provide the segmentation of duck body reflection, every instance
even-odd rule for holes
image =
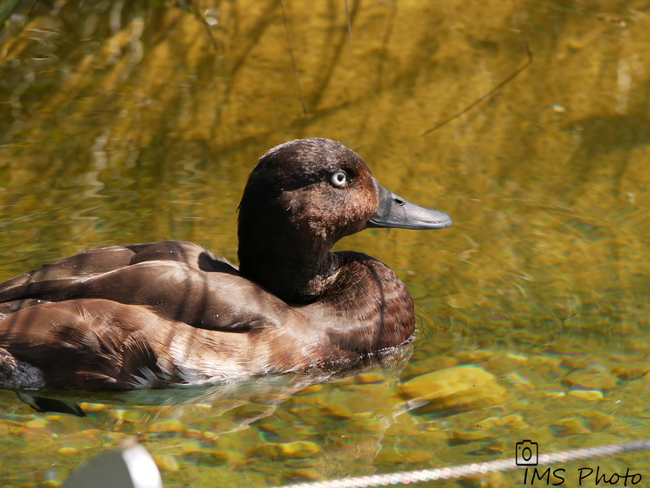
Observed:
[[[411,204],[380,186],[360,157],[343,145],[326,139],[294,140],[267,151],[250,175],[238,210],[239,269],[194,243],[173,241],[111,247],[82,253],[37,269],[0,284],[0,386],[7,388],[113,390],[220,381],[229,378],[309,370],[313,368],[333,369],[350,366],[365,357],[406,343],[414,332],[413,302],[406,288],[392,270],[374,258],[355,252],[329,252],[338,239],[370,227],[398,227],[410,229],[437,229],[452,225],[448,215]]]

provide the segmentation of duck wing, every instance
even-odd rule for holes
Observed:
[[[213,254],[194,243],[181,241],[169,241],[115,246],[83,252],[69,257],[52,264],[47,264],[0,284],[0,302],[4,301],[3,294],[9,289],[16,286],[45,281],[87,277],[113,271],[131,265],[148,261],[171,261],[183,263],[190,267],[207,271],[218,271],[233,274],[238,274],[237,268],[223,260],[216,258]]]
[[[59,388],[94,389],[99,388],[120,389],[132,387],[134,382],[133,374],[148,375],[162,380],[169,376],[170,371],[164,371],[164,364],[169,363],[161,354],[162,350],[156,346],[160,341],[151,332],[165,321],[160,319],[143,307],[126,306],[107,300],[73,300],[60,303],[47,303],[22,309],[0,321],[0,384],[4,387],[41,388],[45,386]]]
[[[302,340],[293,333],[287,334],[285,328],[252,331],[247,334],[201,329],[163,318],[148,307],[122,304],[112,300],[88,298],[46,303],[21,309],[0,320],[0,387],[38,389],[42,388],[96,390],[120,390],[138,387],[156,387],[172,384],[190,384],[303,368],[310,364],[303,352]],[[289,318],[300,329],[301,322],[289,312]],[[288,348],[279,358],[274,355],[284,346]]]
[[[243,332],[261,326],[280,325],[287,308],[286,304],[250,281],[240,277],[236,267],[218,259],[196,244],[181,242],[162,242],[108,248],[82,253],[24,274],[0,285],[0,313],[9,314],[26,307],[42,303],[89,298],[101,298],[125,304],[146,306],[160,317],[204,329]]]

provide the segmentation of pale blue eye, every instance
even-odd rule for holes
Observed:
[[[343,171],[338,171],[332,175],[330,181],[333,186],[339,188],[343,187],[347,182],[347,174]]]

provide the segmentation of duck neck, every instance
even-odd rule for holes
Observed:
[[[291,236],[290,232],[282,232],[282,229],[276,229],[270,233],[256,233],[255,237],[248,239],[240,232],[240,239],[238,255],[240,262],[240,272],[242,276],[257,283],[286,302],[293,303],[310,303],[318,299],[336,274],[338,264],[337,255],[328,251],[332,246],[325,243],[317,245],[312,242],[300,242],[299,236]]]

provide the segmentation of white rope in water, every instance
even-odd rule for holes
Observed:
[[[518,466],[514,457],[506,460],[498,460],[480,463],[475,463],[451,467],[356,477],[316,482],[312,482],[284,485],[280,488],[360,488],[407,484],[430,481],[454,479],[489,473],[508,471],[533,466]],[[548,454],[539,454],[537,466],[612,456],[628,452],[650,450],[650,440],[639,441],[559,452]]]

